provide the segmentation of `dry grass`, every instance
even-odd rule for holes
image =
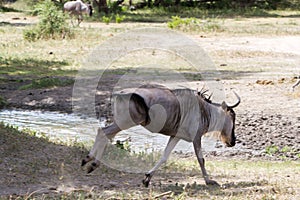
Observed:
[[[300,18],[288,18],[290,17],[283,18],[279,18],[265,17],[259,18],[245,18],[227,19],[223,21],[223,26],[225,30],[226,33],[230,35],[237,35],[241,36],[246,35],[267,36],[274,35],[272,36],[279,35],[299,35],[299,30]]]

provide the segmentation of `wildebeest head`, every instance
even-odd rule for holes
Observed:
[[[235,132],[235,119],[236,115],[233,109],[233,108],[237,107],[240,103],[240,98],[234,91],[234,93],[238,99],[238,100],[234,105],[230,106],[228,106],[224,101],[221,105],[223,111],[225,115],[224,124],[223,128],[221,131],[221,139],[228,147],[232,147],[235,146],[236,141]]]

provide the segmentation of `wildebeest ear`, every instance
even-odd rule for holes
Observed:
[[[228,107],[226,103],[225,102],[224,100],[221,105],[221,106],[223,110],[227,110],[227,106]]]

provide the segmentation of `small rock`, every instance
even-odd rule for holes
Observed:
[[[264,116],[262,116],[261,119],[263,120],[267,120],[268,118]]]

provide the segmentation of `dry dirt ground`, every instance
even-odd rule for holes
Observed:
[[[285,160],[295,160],[299,165],[300,153],[300,86],[291,92],[291,87],[296,80],[294,77],[300,75],[300,36],[282,37],[257,37],[253,36],[235,37],[221,37],[193,35],[194,39],[199,42],[209,54],[221,73],[222,78],[214,81],[222,81],[228,100],[233,100],[231,90],[235,89],[242,99],[241,105],[236,109],[237,117],[236,131],[238,144],[242,145],[244,151],[224,152],[213,152],[206,156],[210,159],[217,158],[223,160],[229,157],[234,163],[234,159]],[[0,196],[13,199],[22,194],[25,199],[37,195],[41,198],[51,198],[59,195],[74,193],[74,198],[115,198],[116,191],[124,195],[116,198],[129,198],[128,191],[134,194],[134,198],[152,198],[158,193],[162,193],[170,190],[179,195],[183,193],[182,188],[179,183],[193,183],[200,176],[199,172],[192,176],[184,173],[172,174],[157,174],[157,178],[153,182],[153,186],[151,190],[141,187],[141,181],[143,174],[131,174],[115,171],[103,166],[92,175],[86,175],[79,167],[80,160],[87,154],[85,149],[74,147],[54,144],[44,139],[40,139],[26,135],[21,136],[13,130],[6,132],[1,129],[0,145],[1,153],[0,158]],[[14,77],[10,83],[0,85],[0,95],[8,100],[8,108],[29,109],[41,109],[53,111],[72,112],[72,86],[48,89],[24,90],[16,90],[21,85],[26,83],[17,82]],[[197,194],[201,193],[206,194],[206,198],[213,194],[216,199],[223,195],[229,198],[236,195],[248,195],[252,198],[254,193],[275,195],[283,191],[277,191],[276,187],[269,187],[270,183],[257,174],[247,181],[247,177],[243,176],[244,180],[237,180],[236,174],[232,177],[219,173],[217,179],[223,181],[222,188],[210,188],[203,185],[202,180],[191,187],[190,191]],[[107,111],[99,114],[103,117],[111,118],[108,101],[113,87],[121,75],[108,73],[100,84],[101,93],[96,97],[96,107]],[[287,192],[287,198],[300,194],[299,190],[286,188]],[[295,182],[299,181],[299,172],[293,175],[287,174]],[[196,89],[201,81],[192,81]],[[193,193],[186,198],[193,198]],[[223,180],[228,178],[228,182]]]
[[[1,124],[0,135],[1,153],[0,158],[1,174],[0,199],[179,199],[259,199],[270,199],[278,197],[282,199],[297,199],[299,195],[299,174],[297,162],[280,162],[251,159],[238,159],[233,156],[226,159],[221,157],[217,158],[207,158],[206,166],[213,178],[220,183],[221,187],[205,186],[196,160],[182,156],[172,158],[169,164],[161,169],[153,178],[149,188],[145,188],[140,181],[145,177],[142,173],[128,173],[115,170],[102,165],[96,171],[89,175],[79,165],[82,158],[88,152],[80,147],[55,144],[44,138],[38,138],[27,133],[20,133],[11,128],[5,131]]]

